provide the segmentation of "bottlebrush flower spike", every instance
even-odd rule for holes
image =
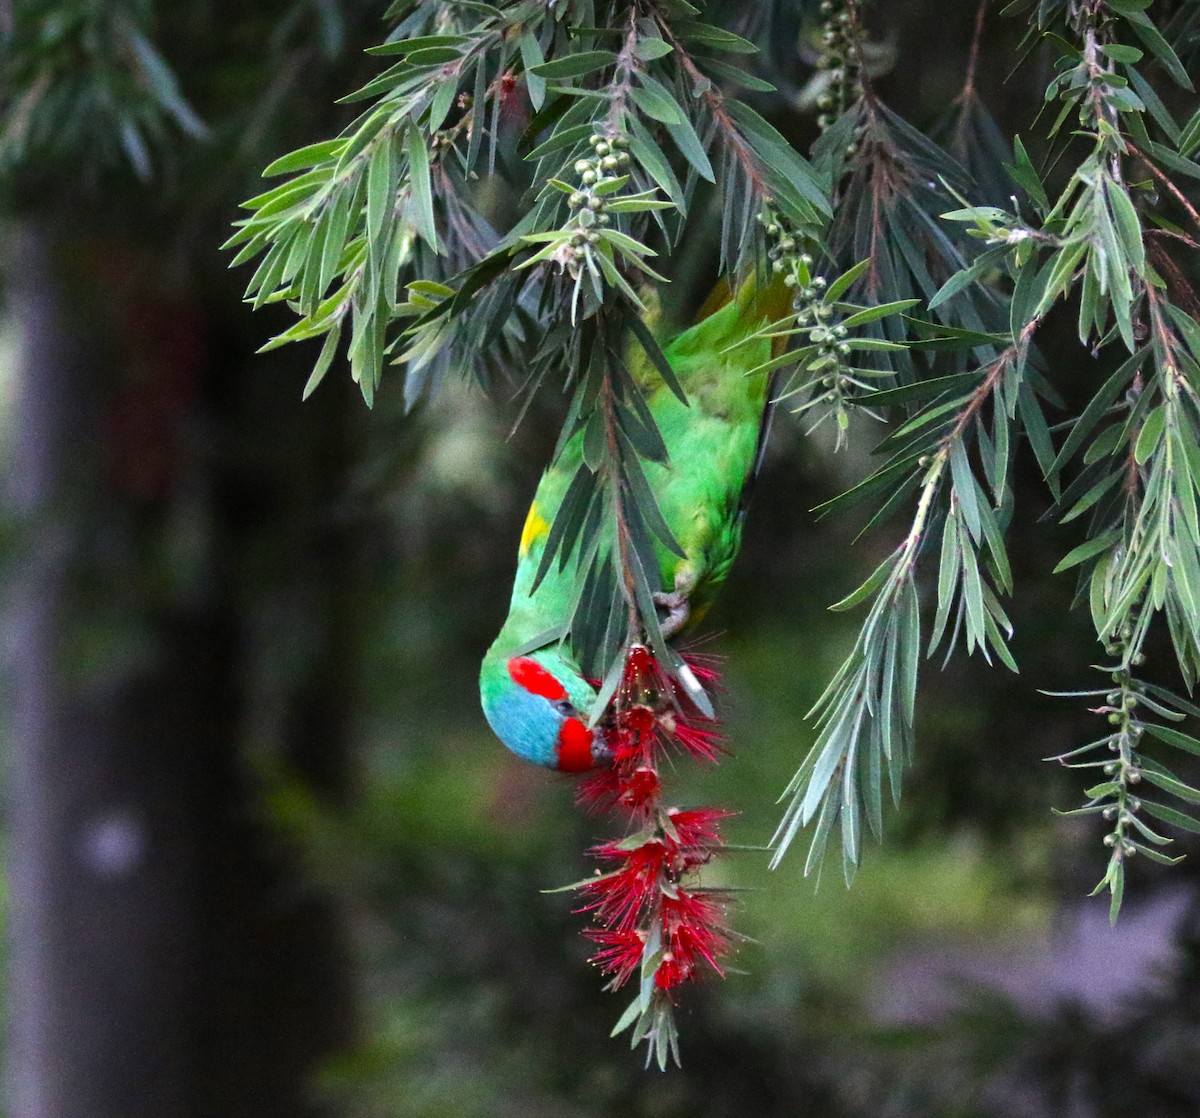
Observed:
[[[591,961],[610,979],[607,989],[618,989],[639,974],[639,992],[613,1031],[632,1029],[632,1043],[650,1042],[649,1058],[664,1068],[671,1059],[679,1063],[678,1037],[672,1014],[677,988],[707,971],[724,976],[720,960],[730,949],[732,937],[724,922],[727,897],[701,888],[698,871],[723,849],[721,822],[733,813],[714,808],[677,809],[665,807],[659,766],[662,759],[681,752],[703,762],[716,762],[723,751],[717,725],[698,710],[685,691],[641,644],[632,646],[627,653],[622,680],[600,722],[611,752],[611,766],[584,779],[576,798],[591,811],[623,814],[631,831],[625,838],[596,845],[590,853],[605,865],[600,873],[576,886],[584,901],[578,911],[590,913],[598,926],[584,933],[599,946]],[[690,671],[710,689],[718,683],[712,662],[690,662]]]

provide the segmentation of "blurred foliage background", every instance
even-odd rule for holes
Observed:
[[[476,703],[477,663],[503,618],[525,504],[556,440],[563,402],[548,392],[511,436],[516,411],[465,387],[408,416],[395,387],[368,413],[344,376],[301,405],[311,353],[254,352],[287,318],[250,315],[217,247],[270,158],[331,133],[351,115],[335,100],[374,73],[361,50],[382,38],[382,5],[359,0],[151,5],[145,0],[29,0],[0,10],[0,244],[5,302],[0,351],[8,506],[3,557],[7,600],[9,1031],[6,1083],[10,1118],[299,1116],[721,1116],[1194,1115],[1200,1107],[1200,931],[1192,860],[1166,875],[1139,865],[1125,916],[1109,930],[1105,904],[1081,899],[1097,875],[1096,835],[1085,821],[1053,819],[1074,788],[1040,760],[1087,736],[1087,714],[1034,688],[1074,687],[1091,638],[1086,618],[1067,614],[1072,580],[1046,576],[1069,543],[1047,523],[1032,473],[1011,549],[1018,585],[1014,678],[957,659],[922,682],[917,769],[884,849],[871,849],[852,891],[831,871],[816,890],[791,863],[768,875],[765,854],[747,849],[719,869],[738,894],[739,972],[705,986],[682,1009],[684,1069],[660,1075],[608,1035],[620,1003],[601,993],[569,894],[545,892],[584,875],[593,826],[573,808],[570,781],[524,767],[492,740]],[[810,742],[802,716],[854,637],[853,620],[824,610],[879,562],[851,518],[818,522],[807,512],[865,469],[784,421],[778,426],[737,569],[706,628],[725,665],[731,758],[716,771],[680,774],[682,796],[736,806],[732,841],[760,847],[776,821],[775,798]],[[960,91],[976,6],[897,0],[870,12],[884,97],[904,117],[927,125]],[[990,13],[979,84],[1006,133],[1027,127],[1045,80],[1006,80],[1024,27]],[[770,105],[772,120],[804,150],[815,129],[787,89]],[[700,297],[712,245],[679,260],[675,281]],[[799,24],[779,46],[801,86],[807,71]],[[1079,368],[1081,396],[1096,372]]]

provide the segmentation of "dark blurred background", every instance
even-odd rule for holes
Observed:
[[[771,875],[759,851],[733,854],[718,872],[738,893],[739,972],[688,994],[680,1009],[684,1068],[653,1073],[609,1031],[625,1001],[602,993],[569,895],[545,891],[584,876],[597,825],[573,808],[570,782],[520,765],[493,740],[477,707],[476,666],[504,616],[523,511],[556,437],[563,402],[548,395],[510,437],[516,404],[462,387],[405,417],[396,372],[369,413],[341,368],[303,405],[299,396],[315,354],[300,346],[255,354],[290,318],[277,307],[252,315],[218,247],[268,160],[337,131],[353,111],[334,102],[376,71],[360,51],[386,35],[381,4],[359,0],[168,4],[30,1],[0,8],[5,38],[0,213],[0,445],[7,496],[0,555],[5,593],[6,1101],[8,1118],[473,1118],[477,1116],[723,1116],[1194,1115],[1200,1112],[1200,982],[1195,867],[1136,867],[1121,923],[1109,929],[1105,901],[1084,899],[1105,861],[1097,829],[1049,814],[1076,802],[1080,786],[1040,759],[1095,736],[1086,712],[1036,690],[1084,687],[1093,651],[1086,617],[1069,613],[1071,581],[1046,575],[1072,538],[1040,518],[1049,504],[1025,462],[1013,546],[1018,677],[976,662],[929,663],[922,679],[917,770],[850,892],[832,862],[817,890],[795,855]],[[731,839],[753,847],[769,838],[780,793],[811,741],[803,715],[853,639],[856,617],[826,612],[893,546],[889,533],[854,542],[860,522],[815,520],[808,510],[863,473],[866,458],[779,424],[738,566],[707,628],[725,667],[731,759],[715,771],[678,773],[679,798],[736,807]],[[879,92],[903,116],[926,127],[960,91],[976,5],[906,0],[879,6],[871,26],[882,56]],[[979,83],[1003,130],[1028,132],[1044,83],[1036,57],[1009,82],[1023,25],[990,16]],[[180,80],[142,105],[122,84],[116,13],[142,26]],[[796,85],[763,107],[804,149],[813,120],[788,104],[808,73],[795,41],[777,43]],[[678,264],[677,283],[696,296],[712,278],[701,244]],[[1069,347],[1062,350],[1082,395],[1099,373]]]

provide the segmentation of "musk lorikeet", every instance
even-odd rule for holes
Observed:
[[[746,375],[772,357],[772,338],[761,337],[736,345],[785,313],[791,293],[778,276],[765,287],[751,275],[733,294],[727,284],[712,294],[695,324],[672,338],[659,338],[664,354],[690,402],[685,407],[638,348],[628,363],[668,449],[667,463],[644,462],[645,473],[666,522],[686,559],[656,543],[663,635],[670,638],[701,617],[713,601],[739,549],[748,487],[758,465],[770,415],[768,375]],[[607,755],[602,729],[587,726],[598,691],[584,676],[564,642],[554,641],[532,651],[522,652],[540,634],[564,630],[574,597],[575,568],[554,562],[539,585],[533,586],[553,519],[582,460],[583,431],[573,434],[541,479],[524,525],[510,610],[504,626],[483,660],[480,682],[483,710],[491,727],[508,748],[528,761],[564,771],[581,772],[605,762]]]

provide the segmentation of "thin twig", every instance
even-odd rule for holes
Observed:
[[[1129,147],[1142,161],[1154,177],[1160,181],[1172,194],[1183,207],[1199,230],[1200,228],[1200,214],[1169,177],[1156,167],[1148,155],[1130,141],[1125,140]]]
[[[975,83],[981,46],[982,34],[986,13],[990,0],[980,0],[976,15],[972,39],[969,52],[968,63],[962,91],[959,98],[960,102],[965,102],[976,95]]]

